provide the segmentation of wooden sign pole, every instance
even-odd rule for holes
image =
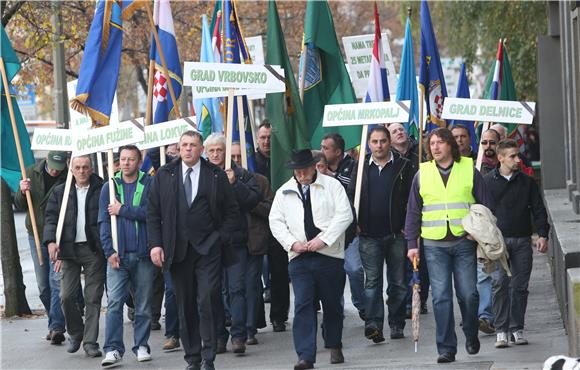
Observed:
[[[228,93],[227,104],[227,117],[225,137],[226,137],[226,142],[225,165],[225,169],[231,169],[231,148],[232,144],[233,124],[233,119],[234,95],[234,89],[229,89]]]
[[[361,192],[362,186],[362,179],[365,159],[366,157],[366,152],[368,129],[368,125],[363,125],[362,128],[361,139],[361,143],[359,151],[359,155],[357,171],[357,180],[355,190],[354,205],[357,216],[359,216],[359,212]]]
[[[237,96],[237,105],[238,121],[238,125],[240,140],[241,157],[242,163],[242,168],[248,169],[248,164],[246,148],[245,126],[245,123],[243,109],[243,96]]]

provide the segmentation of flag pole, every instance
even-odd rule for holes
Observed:
[[[10,95],[9,85],[3,57],[0,57],[0,65],[5,96],[7,101],[12,128],[15,141],[22,179],[27,179],[26,173],[20,140],[15,118],[14,109],[12,105],[12,99]],[[44,265],[44,261],[40,245],[40,240],[34,211],[32,201],[30,190],[26,190],[25,194],[27,201],[28,209],[32,226],[36,249],[40,265]]]
[[[424,103],[424,89],[420,87],[420,93],[419,114],[419,132],[418,130],[419,136],[418,160],[420,164],[422,162],[423,140],[423,125],[424,121],[423,117]]]
[[[110,204],[114,204],[116,202],[115,191],[115,185],[113,177],[114,177],[113,168],[114,164],[113,155],[113,149],[108,149],[108,173],[109,179],[108,183],[109,187],[109,200]],[[118,239],[117,228],[116,215],[110,215],[111,230],[112,242],[113,249],[118,253]]]
[[[64,191],[58,218],[55,239],[57,245],[61,245],[60,244],[66,211],[68,205],[68,201],[70,192],[70,188],[72,183],[73,175],[71,169],[72,157],[71,159],[68,168],[67,178],[66,178]]]
[[[97,170],[99,177],[101,177],[103,180],[104,178],[103,159],[102,158],[101,152],[96,152],[97,165],[98,169]]]
[[[237,98],[237,104],[238,110],[237,108],[238,118],[238,127],[240,138],[240,145],[241,153],[242,167],[248,170],[248,164],[246,148],[245,126],[245,122],[243,112],[243,96],[239,95]],[[230,154],[231,157],[231,151]]]
[[[252,142],[252,147],[255,153],[257,150],[257,144],[256,146],[257,140],[257,135],[253,111],[254,106],[253,105],[253,101],[249,99],[247,99],[248,103],[248,109],[249,121],[252,135],[252,139],[253,143]]]
[[[354,201],[354,206],[357,217],[359,217],[359,211],[360,201],[362,186],[362,178],[364,166],[366,150],[367,142],[368,129],[368,125],[362,125],[361,136],[361,145],[360,145],[358,162],[357,171]]]
[[[231,169],[231,151],[233,131],[233,118],[234,96],[234,90],[230,88],[228,92],[227,107],[227,111],[226,134],[226,142],[225,165],[225,169]]]

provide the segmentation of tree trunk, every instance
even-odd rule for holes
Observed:
[[[14,217],[10,190],[6,182],[2,178],[0,192],[0,219],[1,239],[0,256],[3,275],[5,303],[5,317],[20,316],[27,314],[32,314],[26,298],[25,291],[26,288],[23,282],[22,268],[21,268],[15,229]]]

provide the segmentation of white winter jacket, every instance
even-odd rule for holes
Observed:
[[[335,179],[318,172],[315,182],[310,185],[310,195],[314,225],[322,231],[318,236],[327,246],[316,252],[333,257],[344,259],[344,247],[345,231],[352,221],[353,217],[350,204],[343,186]],[[269,216],[270,229],[273,235],[288,253],[290,261],[299,254],[289,249],[296,241],[307,242],[304,226],[304,210],[296,179],[292,178],[277,190]]]

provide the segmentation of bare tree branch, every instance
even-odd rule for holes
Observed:
[[[25,2],[26,1],[20,1],[12,2],[9,7],[8,5],[7,7],[7,1],[2,1],[0,2],[2,10],[2,18],[1,22],[3,27],[6,27],[12,17],[15,15]]]

